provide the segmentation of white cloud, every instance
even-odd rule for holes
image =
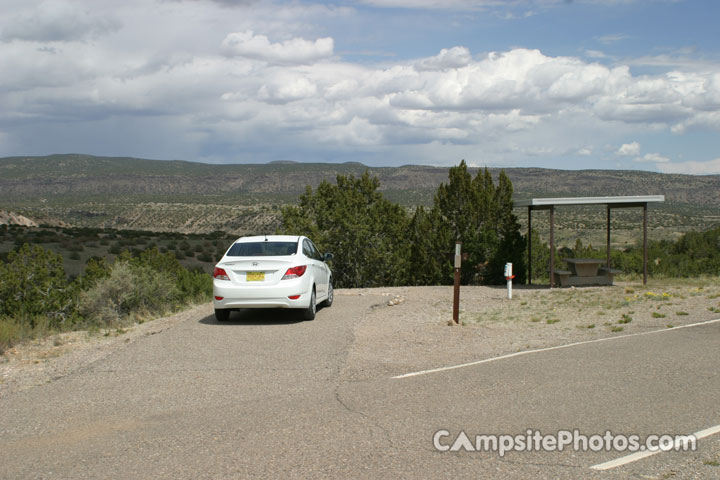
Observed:
[[[640,144],[637,142],[633,142],[628,144],[624,144],[617,150],[616,154],[623,156],[634,156],[639,155],[640,151]]]
[[[299,64],[312,63],[333,56],[334,40],[328,37],[311,41],[300,38],[295,38],[279,43],[271,43],[266,35],[257,35],[250,31],[229,33],[222,42],[222,46],[225,53],[230,56],[237,56],[283,64]]]
[[[665,163],[657,165],[659,170],[664,173],[675,173],[699,175],[720,175],[720,158],[704,162],[698,161],[694,161],[671,163]]]
[[[596,50],[585,50],[585,55],[590,58],[602,59],[607,58],[607,56],[604,52]]]
[[[673,164],[657,154],[642,155],[638,142],[622,144],[618,139],[643,138],[645,150],[650,150],[647,132],[720,131],[720,67],[711,63],[661,74],[633,75],[628,65],[609,66],[575,57],[553,56],[539,50],[518,48],[483,55],[464,46],[443,45],[419,58],[350,60],[334,50],[347,48],[348,39],[329,38],[331,20],[351,13],[350,9],[297,3],[282,5],[260,1],[247,8],[245,2],[161,1],[129,0],[120,3],[98,2],[64,2],[64,18],[82,18],[76,33],[58,33],[47,22],[26,31],[24,41],[0,18],[4,43],[0,41],[0,128],[4,133],[0,154],[39,153],[11,151],[6,145],[24,145],[50,153],[57,150],[108,153],[106,145],[136,146],[123,154],[192,159],[263,160],[280,157],[337,159],[366,152],[369,157],[423,163],[442,162],[482,155],[483,162],[510,163],[526,158],[545,159],[563,155],[574,158],[573,168],[619,155],[656,164]],[[6,18],[38,18],[42,3],[16,0]],[[143,140],[117,141],[118,131],[148,136]],[[117,18],[115,30],[102,30],[106,18]],[[458,2],[452,5],[493,6],[493,2]],[[590,145],[614,145],[593,149]],[[155,30],[162,23],[162,36]],[[148,132],[159,132],[154,140]]]
[[[649,163],[662,164],[667,163],[671,160],[669,158],[665,157],[658,153],[649,153],[641,157],[638,157],[634,159],[635,162],[644,163]]]
[[[0,29],[0,39],[7,41],[17,40],[43,42],[57,42],[82,40],[86,38],[110,33],[119,29],[121,25],[118,19],[111,16],[99,15],[94,15],[76,3],[56,0],[49,0],[41,3],[34,9],[5,18]]]
[[[468,48],[464,47],[455,47],[448,49],[442,49],[440,53],[436,56],[424,59],[416,63],[415,68],[418,70],[439,70],[465,67],[472,61],[472,57]]]
[[[279,82],[274,82],[263,85],[258,92],[259,99],[272,103],[277,103],[282,104],[307,98],[314,97],[317,93],[317,86],[306,78],[300,77],[285,79]]]

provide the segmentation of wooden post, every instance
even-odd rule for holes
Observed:
[[[527,242],[528,256],[528,263],[527,267],[528,275],[527,284],[530,285],[532,284],[532,236],[531,217],[532,207],[528,205],[528,238]]]
[[[648,268],[647,233],[647,203],[644,203],[643,206],[643,284],[645,285],[647,284]]]
[[[607,256],[606,267],[611,269],[611,208],[609,204],[607,207]]]
[[[555,253],[554,238],[554,206],[551,206],[550,209],[550,273],[549,271],[550,279],[550,287],[553,288],[554,286]]]

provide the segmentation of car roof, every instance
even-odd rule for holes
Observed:
[[[297,242],[304,237],[295,235],[264,235],[260,236],[252,236],[242,237],[237,239],[235,243],[242,243],[261,242],[265,241],[282,242]]]

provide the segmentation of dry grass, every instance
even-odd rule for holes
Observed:
[[[709,314],[720,313],[720,277],[703,277],[690,279],[651,279],[646,286],[639,282],[623,282],[611,287],[601,287],[542,289],[515,288],[514,299],[486,304],[481,310],[471,306],[461,313],[461,321],[467,325],[489,326],[498,323],[526,322],[558,328],[572,327],[593,329],[601,324],[608,331],[622,331],[616,325],[624,325],[626,331],[630,323],[642,326],[658,326],[668,317],[695,321],[700,316],[705,317]]]

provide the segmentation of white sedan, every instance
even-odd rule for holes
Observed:
[[[268,235],[264,236],[242,237],[235,241],[215,267],[213,277],[213,289],[215,316],[218,321],[227,321],[231,311],[235,309],[256,308],[287,308],[302,309],[304,318],[310,320],[315,318],[317,305],[329,307],[333,301],[332,273],[326,262],[333,257],[328,253],[321,255],[311,240],[303,236]]]

